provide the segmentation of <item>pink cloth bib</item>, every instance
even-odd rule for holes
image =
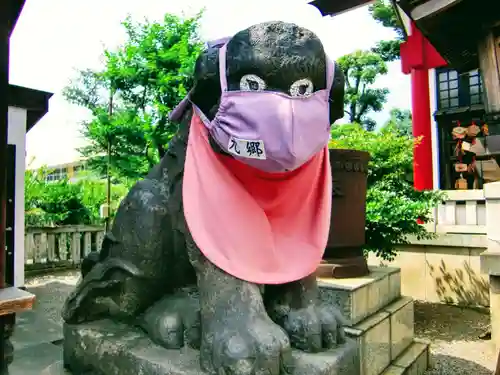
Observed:
[[[186,221],[195,242],[207,259],[226,272],[245,281],[261,284],[281,284],[301,279],[315,272],[322,259],[329,232],[332,197],[332,183],[328,151],[326,147],[305,164],[294,171],[281,173],[269,173],[261,171],[225,155],[214,152],[208,141],[208,132],[198,116],[194,112],[190,128],[183,181],[183,202]]]

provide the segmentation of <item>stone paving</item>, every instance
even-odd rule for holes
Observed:
[[[35,309],[17,315],[16,328],[12,341],[14,348],[14,361],[9,369],[9,375],[39,375],[43,370],[54,362],[62,360],[62,350],[60,345],[62,341],[62,319],[60,315],[61,306],[68,295],[73,289],[78,279],[78,273],[73,271],[61,274],[32,278],[26,282],[27,289],[36,295]]]

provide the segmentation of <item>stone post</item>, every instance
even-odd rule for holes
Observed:
[[[481,272],[489,275],[490,289],[490,314],[492,334],[492,341],[495,346],[497,351],[500,350],[500,224],[500,181],[498,182],[488,183],[484,185],[484,189],[486,202],[486,222],[487,230],[488,248],[485,252],[481,254]]]

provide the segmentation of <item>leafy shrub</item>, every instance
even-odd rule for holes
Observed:
[[[27,170],[25,174],[25,225],[30,226],[47,226],[89,224],[101,224],[102,220],[99,215],[99,207],[106,202],[106,196],[107,188],[106,181],[97,179],[90,175],[72,183],[66,179],[50,182],[45,181],[49,171],[46,167],[36,170]],[[119,185],[112,185],[111,196],[112,208],[116,208],[127,191],[126,187]]]
[[[433,238],[433,234],[426,231],[425,227],[417,223],[417,219],[426,224],[431,221],[433,208],[443,199],[443,193],[436,191],[416,191],[413,186],[413,148],[416,140],[407,136],[403,136],[391,126],[386,127],[377,132],[367,131],[357,124],[333,126],[330,148],[339,148],[360,150],[369,152],[371,156],[367,180],[368,184],[366,216],[366,251],[371,251],[383,259],[390,260],[396,255],[395,245],[408,243],[408,236],[412,235],[419,239]]]

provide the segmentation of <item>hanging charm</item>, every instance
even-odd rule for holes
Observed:
[[[455,189],[460,190],[467,190],[468,188],[467,180],[463,177],[463,174],[460,174],[460,178],[457,179],[455,183]]]
[[[468,165],[464,163],[456,163],[455,166],[455,171],[459,173],[463,172],[467,172],[468,170]]]
[[[482,126],[482,135],[484,136],[488,136],[489,134],[489,129],[487,123],[484,123]]]
[[[467,129],[463,127],[459,126],[453,128],[452,133],[453,139],[463,140],[466,137],[467,133]]]
[[[468,137],[473,138],[477,137],[481,130],[479,126],[476,125],[474,121],[468,127],[466,133]]]

